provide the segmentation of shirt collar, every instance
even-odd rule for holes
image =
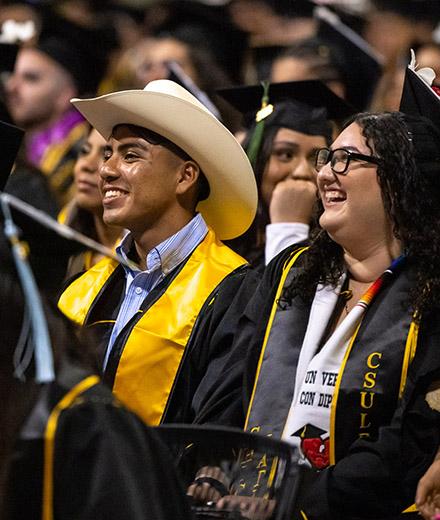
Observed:
[[[186,259],[205,237],[208,231],[208,227],[201,214],[198,213],[191,221],[176,233],[159,244],[147,253],[145,273],[149,274],[159,269],[164,276],[170,272]],[[122,240],[116,250],[126,261],[133,244],[133,239],[132,235],[129,231]],[[133,273],[133,270],[124,265],[122,266],[127,273]],[[142,271],[139,268],[138,272]]]

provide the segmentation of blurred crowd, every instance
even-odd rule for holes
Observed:
[[[55,372],[46,379],[27,380],[22,397],[24,375],[33,368],[29,345],[42,339],[32,327],[45,320],[32,314],[38,298],[23,281],[23,252],[10,258],[9,246],[2,249],[1,297],[12,305],[0,305],[0,329],[4,340],[2,390],[7,397],[0,412],[8,436],[0,451],[0,509],[12,507],[11,518],[40,518],[49,519],[52,500],[55,518],[146,518],[152,503],[158,510],[147,518],[190,518],[181,490],[154,435],[144,436],[144,424],[121,407],[119,399],[149,425],[172,423],[233,426],[268,437],[308,442],[314,482],[309,519],[357,519],[360,499],[367,503],[359,518],[416,516],[414,501],[417,484],[436,456],[418,491],[417,505],[425,518],[439,518],[440,459],[438,331],[439,255],[440,74],[440,0],[37,0],[0,2],[0,188],[99,243],[65,251],[51,236],[39,235],[29,244],[37,283],[46,295],[41,304],[54,344]],[[240,510],[245,518],[269,518],[273,511],[250,512],[250,486],[239,489],[209,462],[191,469],[190,494],[195,502]],[[15,248],[20,243],[8,227],[11,209],[0,195],[6,236]],[[248,476],[261,476],[259,461],[251,456]],[[29,503],[23,500],[30,479],[38,483]],[[317,373],[323,376],[315,392],[305,392]],[[370,243],[378,244],[380,255],[364,253]],[[89,516],[77,513],[76,492]],[[370,439],[370,408],[378,411]],[[379,367],[384,380],[374,391],[376,372]],[[65,317],[82,328],[78,338]],[[354,400],[360,397],[360,432]],[[314,395],[320,391],[325,400],[313,405]],[[54,295],[65,318],[54,312]],[[297,383],[291,368],[301,364]],[[326,314],[315,313],[315,305],[324,305]],[[366,357],[357,345],[372,350]],[[278,483],[271,470],[269,484]],[[286,431],[277,427],[286,419]]]
[[[0,17],[3,42],[18,44],[15,66],[9,50],[2,50],[2,78],[3,120],[9,120],[26,130],[26,140],[17,168],[17,172],[32,172],[32,181],[40,171],[48,182],[48,194],[43,186],[32,195],[33,203],[54,214],[72,199],[72,168],[85,127],[68,101],[73,97],[83,97],[128,89],[142,88],[151,80],[170,77],[170,62],[205,96],[214,112],[232,132],[239,132],[243,115],[218,95],[218,89],[268,80],[274,82],[319,79],[358,110],[396,110],[399,105],[405,69],[411,48],[415,50],[418,66],[430,65],[436,72],[440,70],[440,46],[437,26],[440,19],[440,4],[434,0],[413,1],[369,0],[244,0],[218,1],[171,0],[119,1],[61,0],[57,1],[0,2]],[[367,59],[359,56],[326,29],[319,10],[329,10],[366,47]]]

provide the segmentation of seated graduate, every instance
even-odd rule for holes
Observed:
[[[102,384],[91,361],[91,337],[78,338],[78,332],[56,308],[53,298],[53,272],[50,262],[35,258],[35,243],[47,239],[40,247],[44,250],[54,249],[56,261],[63,260],[63,268],[57,274],[62,276],[73,247],[35,222],[27,220],[26,238],[31,247],[30,257],[33,265],[39,268],[36,278],[44,288],[48,285],[50,298],[39,292],[28,263],[22,260],[26,257],[27,244],[20,242],[12,226],[13,262],[6,237],[0,232],[0,294],[3,303],[0,307],[0,326],[2,341],[0,360],[0,377],[2,390],[0,436],[0,517],[6,520],[30,518],[59,519],[163,519],[190,518],[187,502],[173,469],[170,454],[151,430],[136,416],[124,408],[107,387]],[[8,220],[8,233],[13,224]]]
[[[430,120],[396,113],[356,115],[330,147],[318,151],[316,162],[321,209],[318,228],[313,232],[310,248],[290,247],[270,263],[257,290],[242,316],[229,365],[198,416],[205,422],[222,421],[216,402],[233,394],[231,387],[241,384],[238,368],[244,370],[243,402],[235,401],[236,410],[227,417],[250,431],[283,439],[298,446],[309,469],[300,492],[300,518],[314,519],[399,517],[400,512],[412,505],[418,480],[434,458],[439,442],[439,413],[424,400],[429,384],[438,377],[439,263],[440,132]],[[270,463],[257,459],[254,472],[247,473],[238,495],[258,495],[258,479],[270,477]],[[217,503],[219,508],[228,503],[241,503],[243,496],[222,497]]]
[[[258,209],[254,221],[247,232],[227,244],[257,267],[262,267],[286,247],[307,239],[316,201],[316,172],[314,168],[314,160],[317,149],[330,145],[336,126],[333,122],[342,120],[353,114],[354,110],[319,81],[311,80],[236,87],[219,90],[220,94],[244,115],[243,120],[244,128],[248,127],[243,142],[243,146],[252,163],[259,193]]]
[[[191,422],[193,418],[191,407],[192,399],[213,360],[225,352],[215,346],[216,325],[240,291],[249,267],[246,260],[224,245],[221,240],[231,239],[243,233],[253,221],[257,204],[257,188],[249,160],[235,138],[209,111],[201,102],[181,86],[170,80],[151,81],[143,90],[120,91],[95,98],[72,101],[102,136],[108,139],[100,172],[100,190],[103,196],[103,220],[106,225],[121,226],[129,231],[115,250],[131,264],[129,268],[106,258],[74,280],[66,287],[59,300],[59,307],[67,317],[79,325],[95,329],[99,335],[99,345],[96,351],[105,381],[119,399],[151,425],[167,422]]]

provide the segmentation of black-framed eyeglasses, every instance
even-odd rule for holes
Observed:
[[[330,162],[330,166],[333,172],[339,174],[346,174],[348,168],[351,160],[353,160],[369,162],[375,164],[380,164],[380,158],[377,157],[353,152],[344,148],[340,148],[332,150],[327,148],[321,148],[316,152],[315,163],[315,169],[318,171],[325,165]]]

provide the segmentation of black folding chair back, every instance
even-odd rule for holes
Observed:
[[[167,444],[174,458],[177,471],[186,490],[192,484],[202,468],[218,468],[228,483],[230,495],[249,497],[265,502],[272,501],[272,510],[268,517],[261,513],[245,513],[230,509],[219,511],[214,504],[204,504],[192,505],[197,520],[216,518],[235,520],[246,518],[253,520],[291,520],[295,509],[297,494],[301,476],[301,467],[297,463],[299,458],[297,449],[290,444],[254,433],[248,433],[238,429],[222,427],[173,424],[166,424],[154,428],[162,440]]]

